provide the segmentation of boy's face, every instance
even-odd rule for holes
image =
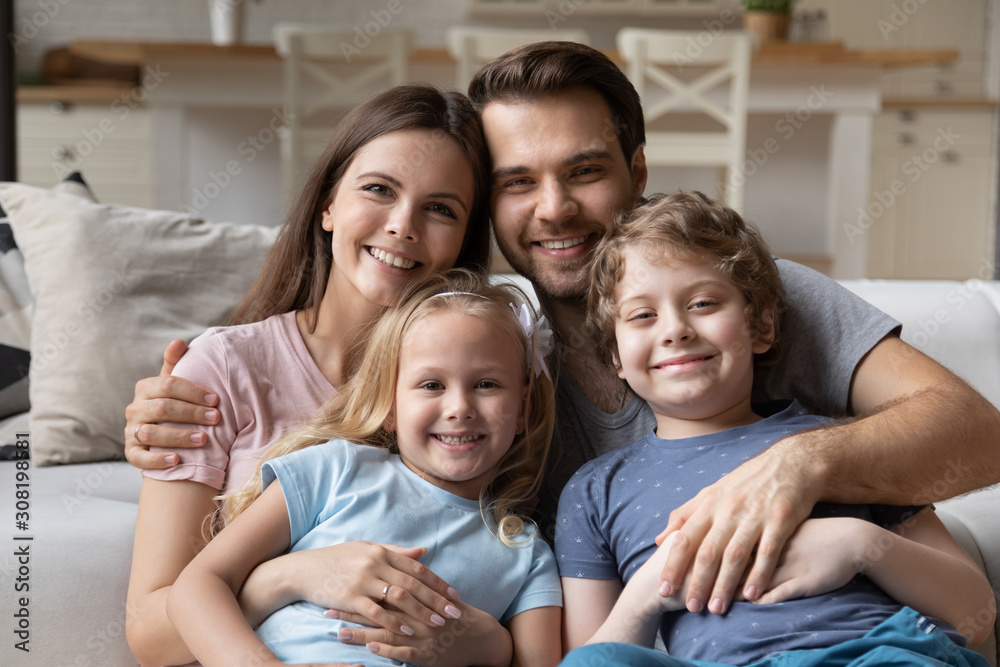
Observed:
[[[659,438],[676,438],[715,432],[757,420],[750,409],[753,354],[765,352],[770,345],[753,339],[745,313],[747,302],[741,291],[715,265],[715,258],[707,254],[692,258],[680,257],[661,248],[631,248],[624,251],[625,272],[617,291],[619,307],[615,322],[621,377],[627,381],[634,392],[649,403],[657,418]]]

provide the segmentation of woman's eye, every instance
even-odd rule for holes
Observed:
[[[444,204],[440,203],[434,203],[429,206],[429,209],[434,212],[445,216],[453,219],[457,219],[457,216],[452,208]]]
[[[364,186],[362,189],[377,195],[385,196],[391,194],[391,189],[387,186],[383,184],[378,183],[374,183]]]

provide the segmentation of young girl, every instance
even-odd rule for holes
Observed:
[[[168,614],[197,658],[205,665],[255,664],[361,662],[370,665],[397,664],[377,655],[381,646],[360,647],[338,643],[337,630],[350,625],[324,617],[324,608],[301,601],[271,614],[254,635],[235,598],[249,572],[260,563],[290,549],[299,551],[357,539],[430,546],[422,561],[454,585],[464,601],[489,612],[511,629],[515,665],[555,665],[560,657],[559,626],[560,586],[550,549],[515,512],[537,490],[545,466],[554,419],[553,391],[544,360],[551,335],[513,286],[490,286],[485,278],[457,271],[417,282],[398,307],[385,315],[373,329],[358,371],[308,426],[271,446],[249,488],[230,497],[224,508],[226,526],[178,577],[168,600]],[[401,591],[388,582],[375,581],[372,603],[394,607]],[[449,650],[451,642],[443,639],[429,654],[413,655],[412,659],[430,663]],[[497,657],[484,650],[471,664],[491,664]],[[403,625],[403,635],[419,632],[416,622]],[[462,632],[461,619],[452,622],[454,634]]]
[[[335,136],[310,173],[255,284],[231,320],[235,326],[212,329],[195,341],[170,379],[194,381],[218,396],[216,425],[206,430],[211,442],[203,448],[170,452],[180,463],[169,470],[146,471],[140,501],[130,578],[126,629],[131,649],[142,664],[173,665],[189,663],[193,658],[166,617],[165,600],[177,576],[204,545],[204,518],[215,511],[218,492],[242,488],[267,444],[305,422],[340,388],[355,365],[368,328],[415,278],[457,266],[483,271],[488,259],[489,161],[479,120],[465,96],[421,84],[393,88],[358,107],[339,123]],[[416,561],[418,549],[396,551],[366,543],[350,543],[319,551],[300,552],[268,562],[249,579],[240,600],[248,619],[255,624],[290,600],[304,599],[348,612],[372,611],[368,625],[398,633],[402,622],[391,612],[369,607],[372,574],[405,588],[404,608],[424,628],[456,606],[477,623],[456,641],[456,648],[492,644],[500,655],[509,650],[510,635],[487,614],[453,603],[447,583]],[[338,585],[316,589],[314,579],[339,571]],[[156,427],[146,425],[134,434],[145,439]],[[357,642],[371,630],[355,632]]]
[[[967,621],[996,606],[987,580],[929,507],[819,503],[784,548],[767,592],[746,584],[745,598],[726,610],[717,598],[705,609],[687,595],[686,581],[660,585],[660,574],[670,554],[669,542],[657,548],[654,540],[665,516],[746,460],[793,432],[829,426],[831,420],[807,413],[795,400],[778,405],[751,404],[755,356],[767,354],[778,340],[783,297],[777,270],[764,240],[733,211],[695,192],[655,197],[632,212],[596,250],[589,307],[602,354],[656,416],[656,429],[640,440],[585,464],[572,478],[560,498],[555,548],[565,590],[565,646],[591,644],[570,653],[564,665],[684,666],[714,664],[768,666],[874,664],[983,666],[983,659],[963,645],[982,643],[994,623],[971,624]],[[658,630],[670,655],[650,649]]]

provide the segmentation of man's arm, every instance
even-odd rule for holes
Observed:
[[[151,446],[178,448],[201,447],[208,442],[207,434],[202,431],[163,426],[157,423],[166,421],[211,426],[219,421],[218,395],[201,386],[182,378],[171,375],[174,367],[188,349],[185,341],[177,339],[171,342],[164,351],[164,362],[158,376],[137,381],[133,402],[126,408],[125,445],[125,456],[132,465],[140,469],[159,469],[174,466],[180,460],[175,452],[149,452]]]
[[[785,542],[819,500],[854,503],[912,504],[938,501],[996,482],[1000,479],[1000,414],[988,401],[948,370],[892,335],[872,348],[855,370],[850,389],[851,412],[866,415],[853,421],[790,436],[737,469],[674,512],[661,538],[674,531],[681,531],[662,574],[669,584],[680,581],[691,564],[691,582],[685,595],[689,610],[725,611],[753,555],[753,565],[742,591],[752,600],[766,589]]]

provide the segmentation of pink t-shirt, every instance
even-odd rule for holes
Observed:
[[[251,324],[210,329],[193,341],[188,351],[174,369],[173,374],[193,381],[218,393],[221,419],[217,425],[201,428],[209,435],[209,442],[202,448],[172,450],[180,456],[180,464],[164,470],[147,470],[142,474],[157,480],[190,480],[205,484],[218,490],[239,488],[253,475],[258,458],[267,446],[278,437],[307,421],[335,391],[309,354],[296,324],[294,311]]]

